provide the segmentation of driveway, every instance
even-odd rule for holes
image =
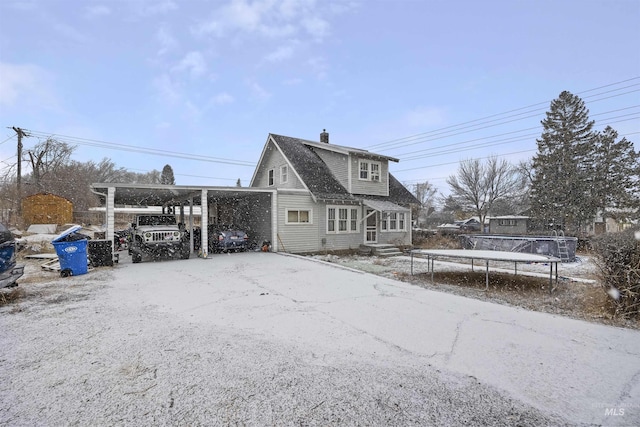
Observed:
[[[2,374],[0,378],[0,422],[13,425],[44,424],[115,424],[384,425],[483,424],[506,425],[575,424],[640,425],[640,332],[593,324],[422,289],[405,283],[296,256],[255,252],[214,255],[210,258],[133,264],[124,259],[114,268],[100,268],[82,276],[23,285],[29,295],[23,303],[0,308]]]

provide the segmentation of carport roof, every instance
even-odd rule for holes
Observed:
[[[208,193],[208,200],[221,199],[226,199],[236,197],[243,195],[259,193],[274,193],[273,189],[266,189],[235,187],[180,186],[176,185],[144,184],[104,183],[95,183],[90,186],[94,193],[106,196],[109,187],[115,188],[114,201],[115,205],[154,206],[177,205],[188,202],[192,197],[194,205],[201,205],[201,191],[206,189]]]

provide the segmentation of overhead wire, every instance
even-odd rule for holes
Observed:
[[[453,136],[471,131],[459,132],[465,129],[475,128],[472,130],[478,130],[513,122],[537,116],[538,114],[517,118],[519,119],[505,120],[536,112],[545,111],[551,101],[546,101],[519,108],[473,120],[401,138],[391,140],[371,145],[364,148],[370,148],[385,151],[394,148],[422,143],[426,138],[435,139],[443,139],[433,137],[442,135]],[[633,84],[602,92],[584,97],[584,99],[596,97],[634,87],[639,86],[640,83]],[[633,78],[587,90],[578,93],[586,93],[639,79],[640,77]],[[593,100],[590,102],[597,102],[614,97],[622,96],[640,91],[640,89],[633,90]],[[508,114],[523,110],[528,110],[516,114],[505,116]],[[546,104],[545,108],[540,107],[532,109],[530,108]],[[493,124],[494,125],[478,127],[482,125]]]
[[[185,153],[173,151],[149,148],[97,140],[50,133],[39,131],[29,130],[30,134],[39,138],[50,138],[55,139],[61,142],[66,142],[72,144],[83,145],[116,150],[121,151],[135,152],[161,156],[167,156],[184,159],[241,166],[255,166],[255,164],[250,162],[196,154]]]

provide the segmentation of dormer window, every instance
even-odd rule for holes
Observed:
[[[379,182],[380,180],[380,163],[376,163],[372,162],[371,164],[370,162],[370,169],[371,181],[374,181]]]
[[[379,182],[380,180],[380,174],[381,166],[380,162],[360,160],[359,163],[359,179],[361,180]]]

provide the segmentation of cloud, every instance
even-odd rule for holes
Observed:
[[[56,22],[53,26],[54,31],[55,31],[63,36],[68,39],[78,43],[85,43],[91,39],[83,33],[77,30],[73,27],[69,25],[65,24],[61,22]]]
[[[146,16],[151,15],[166,14],[179,8],[173,0],[150,0],[146,2],[141,2],[141,6],[140,13]]]
[[[182,98],[182,93],[180,85],[171,78],[171,76],[165,73],[161,75],[153,80],[153,85],[158,92],[161,99],[165,102],[170,103],[174,103],[178,101]]]
[[[201,52],[193,51],[186,54],[185,56],[178,64],[174,69],[175,71],[184,72],[188,72],[192,78],[196,78],[201,76],[205,74],[207,70],[207,66],[204,57]]]
[[[446,123],[446,111],[440,108],[432,107],[418,107],[405,114],[405,115],[402,121],[408,126],[415,128],[426,128],[436,126],[440,126]]]
[[[218,94],[212,98],[212,102],[215,104],[219,105],[223,105],[233,103],[235,100],[232,96],[225,92]]]
[[[90,19],[103,16],[110,15],[111,13],[111,9],[104,5],[92,5],[85,8],[85,16]]]
[[[53,107],[56,103],[52,90],[51,76],[46,71],[39,67],[32,65],[19,65],[4,63],[0,63],[0,105],[10,107],[15,105],[22,101],[32,104],[36,104],[42,107]]]
[[[325,57],[314,57],[307,60],[307,64],[311,67],[312,71],[315,73],[317,78],[321,80],[326,79],[329,66],[328,68],[328,63]]]
[[[282,46],[277,49],[266,56],[265,59],[269,62],[279,62],[290,58],[293,56],[294,48],[290,45],[286,46]]]
[[[262,101],[266,101],[267,100],[271,97],[271,93],[270,93],[257,83],[250,80],[247,84],[252,93],[254,97]]]
[[[193,28],[193,33],[200,36],[211,35],[218,37],[230,37],[235,34],[250,35],[271,38],[278,38],[289,37],[304,29],[315,38],[321,38],[328,34],[329,23],[318,17],[321,12],[315,5],[315,1],[285,0],[258,0],[251,2],[244,0],[232,0],[228,4],[219,8],[212,13],[212,18],[200,23]]]
[[[329,33],[330,26],[328,22],[320,17],[308,17],[303,19],[301,23],[303,28],[307,31],[308,34],[312,36],[315,40],[320,41],[326,37]]]
[[[177,40],[173,36],[165,27],[161,27],[156,34],[156,38],[160,44],[160,48],[157,55],[163,55],[172,50],[176,48],[179,44]]]

